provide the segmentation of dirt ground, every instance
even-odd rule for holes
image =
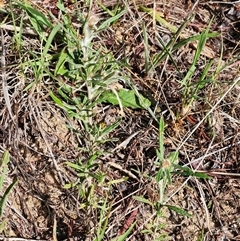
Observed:
[[[201,172],[207,172],[211,179],[198,179],[194,177],[185,177],[176,173],[166,191],[167,204],[180,207],[193,216],[189,217],[162,208],[162,218],[156,217],[154,208],[133,198],[134,195],[141,196],[153,202],[159,199],[158,188],[150,177],[156,174],[156,150],[158,146],[158,126],[147,111],[126,109],[125,116],[118,127],[110,134],[110,138],[119,138],[116,142],[111,141],[101,145],[109,155],[97,159],[98,169],[93,167],[93,172],[98,171],[106,174],[105,180],[110,181],[128,177],[126,180],[108,187],[105,182],[96,184],[94,200],[81,196],[81,190],[89,185],[88,180],[81,184],[81,188],[63,188],[63,184],[79,182],[78,173],[66,165],[66,161],[74,163],[81,159],[84,164],[90,158],[84,149],[88,144],[84,138],[84,130],[80,122],[70,118],[52,102],[42,84],[29,91],[23,91],[33,75],[27,67],[23,71],[27,73],[27,79],[21,74],[20,63],[26,56],[15,54],[16,49],[12,49],[13,31],[4,30],[8,79],[10,89],[13,118],[9,115],[5,102],[2,88],[0,88],[0,151],[9,150],[11,157],[8,176],[5,182],[6,188],[14,178],[19,179],[8,199],[2,220],[6,225],[0,236],[0,240],[85,240],[98,240],[93,238],[98,226],[99,214],[96,203],[103,202],[108,195],[108,201],[111,205],[107,227],[103,240],[111,240],[121,232],[128,217],[137,209],[134,218],[138,222],[126,240],[240,240],[240,83],[236,84],[218,104],[219,99],[226,93],[239,74],[240,4],[232,1],[198,1],[194,8],[195,1],[186,0],[154,1],[135,1],[118,1],[127,7],[127,12],[122,19],[100,34],[99,38],[107,49],[113,53],[116,58],[129,59],[130,67],[125,70],[139,90],[155,104],[159,106],[166,124],[164,144],[167,154],[176,150],[184,140],[179,156],[179,165],[186,166],[197,169]],[[144,47],[142,35],[142,24],[144,20],[149,36],[149,48],[152,55],[162,50],[156,40],[156,30],[166,42],[173,34],[158,24],[152,22],[152,17],[140,10],[139,5],[154,7],[163,13],[166,20],[179,27],[188,16],[194,12],[195,16],[183,32],[190,36],[198,33],[209,24],[211,17],[215,16],[210,30],[221,32],[220,36],[207,42],[207,47],[198,66],[195,78],[199,76],[209,57],[215,60],[210,72],[214,73],[220,61],[228,65],[217,77],[214,84],[205,87],[200,94],[202,99],[196,102],[187,118],[172,118],[181,108],[182,88],[178,81],[181,77],[171,61],[161,62],[154,72],[147,75],[144,72]],[[177,51],[175,60],[180,72],[186,73],[196,50],[191,44]],[[120,111],[118,107],[109,106],[106,112],[98,115],[95,121],[110,124],[117,120]],[[22,49],[26,51],[40,47],[36,37],[25,35]],[[46,10],[53,11],[54,1],[32,1]],[[108,16],[95,2],[94,9],[101,19]],[[117,1],[106,0],[101,2],[112,10]],[[211,113],[193,133],[194,129],[216,103],[218,103]],[[154,223],[159,223],[158,228],[154,227],[152,233],[142,233]],[[70,0],[66,5],[73,12],[72,4]],[[0,17],[2,21],[7,14],[1,12]],[[122,143],[130,137],[129,141],[121,147]],[[207,102],[202,101],[206,96]]]

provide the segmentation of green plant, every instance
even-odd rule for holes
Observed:
[[[53,102],[67,113],[69,117],[81,123],[82,130],[71,128],[77,136],[84,139],[85,146],[78,148],[85,157],[80,159],[75,163],[67,161],[66,165],[75,170],[78,176],[75,182],[65,184],[64,188],[71,188],[75,187],[78,191],[81,202],[78,208],[88,210],[90,209],[98,211],[98,227],[96,227],[96,241],[103,240],[108,221],[107,213],[111,206],[108,202],[108,191],[104,192],[106,198],[103,204],[96,190],[100,187],[106,187],[107,191],[111,189],[112,183],[120,182],[124,180],[109,180],[106,183],[106,175],[101,169],[99,165],[99,159],[106,151],[102,149],[102,144],[108,141],[114,141],[109,134],[119,126],[121,118],[124,114],[124,107],[132,108],[149,109],[151,104],[149,100],[143,97],[138,91],[133,88],[129,79],[122,71],[123,65],[114,58],[113,54],[108,51],[100,44],[94,40],[98,37],[100,32],[118,21],[126,12],[125,8],[116,8],[111,11],[105,8],[106,13],[111,16],[99,24],[99,20],[97,16],[91,9],[91,0],[89,4],[89,9],[87,13],[83,13],[79,11],[78,20],[82,30],[81,34],[73,24],[70,16],[61,1],[58,1],[57,7],[62,14],[61,20],[56,20],[52,14],[47,15],[34,8],[28,3],[17,2],[17,5],[23,9],[27,14],[31,28],[35,31],[39,39],[40,50],[29,51],[30,58],[25,62],[22,63],[23,68],[30,65],[35,80],[25,87],[25,91],[35,92],[37,86],[41,86],[44,91],[48,93]],[[110,104],[120,106],[120,117],[117,117],[115,123],[107,125],[95,121],[95,117],[100,108],[99,106]],[[133,225],[117,240],[125,240],[134,225]],[[51,85],[46,84],[45,80],[49,78],[53,81]],[[17,37],[17,47],[21,48]],[[121,84],[117,83],[121,80]]]
[[[159,197],[157,201],[153,202],[143,197],[139,196],[134,196],[134,199],[149,205],[155,210],[157,214],[155,218],[158,219],[163,216],[163,208],[167,208],[185,216],[191,216],[187,212],[180,208],[174,206],[168,205],[165,201],[167,197],[165,191],[168,185],[172,183],[172,176],[175,169],[175,166],[178,160],[178,153],[174,152],[170,153],[166,158],[164,146],[164,133],[165,125],[163,117],[161,117],[159,123],[159,148],[156,150],[157,154],[157,160],[155,164],[158,168],[156,175],[152,178],[154,182],[158,185]],[[163,227],[158,225],[159,222],[156,220],[153,225],[151,220],[147,225],[148,229],[143,230],[144,233],[149,232],[158,240],[162,240],[163,236],[165,239],[166,237],[161,231]]]
[[[166,193],[167,186],[172,184],[172,175],[176,174],[188,177],[192,176],[197,178],[208,179],[209,177],[207,174],[199,172],[194,171],[187,167],[183,167],[177,164],[178,162],[178,153],[177,151],[169,153],[167,156],[165,155],[164,140],[164,133],[165,125],[163,117],[161,117],[159,123],[159,148],[156,150],[157,154],[157,160],[155,163],[158,168],[156,175],[152,178],[153,182],[158,184],[159,193],[159,197],[157,201],[153,202],[141,196],[134,196],[134,199],[141,202],[151,206],[156,212],[156,216],[154,214],[152,218],[160,219],[163,215],[164,211],[166,208],[179,214],[183,216],[189,217],[193,216],[191,214],[179,207],[168,204],[168,196]],[[154,223],[152,220],[147,225],[148,229],[144,229],[142,233],[152,233],[154,237],[158,238],[155,240],[163,240],[167,237],[161,231],[164,226],[156,224],[160,223],[156,220]]]
[[[148,47],[148,39],[146,29],[143,24],[143,32],[145,52],[145,68],[146,74],[148,74],[155,69],[162,62],[169,59],[182,79],[181,81],[177,81],[181,84],[183,90],[182,93],[182,106],[180,115],[183,117],[191,110],[194,101],[200,98],[201,91],[209,84],[215,81],[216,72],[211,76],[208,75],[214,63],[214,58],[210,56],[210,59],[205,65],[204,69],[198,78],[199,73],[197,65],[202,55],[208,50],[205,44],[208,39],[218,37],[219,33],[210,31],[211,24],[213,20],[212,18],[206,29],[201,32],[201,33],[194,36],[190,36],[186,33],[184,31],[187,25],[190,21],[193,16],[188,17],[181,25],[180,27],[177,27],[165,20],[162,13],[154,9],[143,7],[145,6],[140,6],[140,10],[147,13],[156,20],[159,24],[163,26],[174,35],[168,42],[169,43],[164,43],[161,37],[157,34],[156,36],[161,47],[162,47],[162,51],[153,55],[151,58]],[[191,44],[195,45],[197,43],[195,54],[192,62],[184,78],[182,71],[179,68],[175,60],[174,53],[182,47]],[[220,69],[219,65],[217,69]],[[177,112],[177,117],[179,114]]]
[[[131,223],[131,226],[127,229],[125,233],[124,233],[120,236],[113,239],[110,241],[122,241],[126,240],[129,235],[136,224],[137,222],[136,220],[135,223],[134,221],[132,225]]]
[[[116,83],[120,80],[127,84],[129,81],[127,76],[122,74],[121,70],[122,64],[115,59],[111,53],[105,50],[102,46],[96,45],[93,39],[97,37],[98,33],[117,21],[125,13],[125,9],[116,9],[110,13],[111,17],[97,26],[99,19],[91,10],[91,2],[89,5],[89,12],[86,14],[81,13],[78,19],[83,29],[82,36],[77,32],[63,4],[59,1],[57,4],[58,9],[62,12],[62,21],[59,21],[55,24],[51,23],[56,20],[50,13],[49,17],[25,3],[17,2],[18,6],[25,10],[28,15],[31,24],[33,28],[39,36],[42,48],[42,52],[31,52],[32,59],[22,64],[31,66],[35,77],[35,81],[28,85],[25,90],[31,89],[37,84],[42,84],[45,78],[51,77],[55,82],[57,89],[46,85],[43,86],[48,92],[53,101],[60,107],[66,111],[70,117],[77,119],[83,122],[84,127],[91,145],[87,148],[93,153],[98,144],[105,142],[104,137],[118,126],[119,120],[114,125],[102,128],[100,124],[94,123],[95,110],[97,110],[100,103],[109,103],[120,106],[122,116],[123,114],[123,107],[138,108],[143,108],[148,109],[151,105],[150,101],[137,92],[131,89],[130,85],[127,89],[123,86],[119,89],[116,88]]]
[[[189,36],[183,31],[189,22],[191,20],[192,16],[185,20],[180,27],[176,27],[165,20],[162,13],[152,9],[144,7],[145,6],[140,6],[140,10],[147,13],[152,17],[154,16],[157,22],[165,27],[174,35],[166,45],[162,40],[161,37],[157,36],[160,45],[164,49],[159,53],[157,53],[150,59],[149,54],[147,54],[148,48],[146,48],[147,44],[146,30],[144,26],[143,27],[144,40],[145,48],[145,70],[147,74],[156,68],[161,62],[167,58],[171,60],[179,74],[181,75],[181,71],[179,70],[178,66],[174,60],[173,53],[180,49],[180,48],[196,41],[202,41],[203,37],[201,33],[194,36]],[[207,31],[205,34],[205,39],[217,37],[220,34],[216,32],[211,32]],[[201,55],[201,51],[197,53]],[[180,40],[177,39],[180,37]]]
[[[107,207],[108,203],[108,197],[106,197],[104,202],[103,205],[100,206],[100,213],[98,222],[98,226],[96,234],[96,239],[95,237],[94,241],[99,241],[103,240],[106,229],[107,228],[108,220],[109,213],[110,207]]]
[[[8,168],[8,164],[10,160],[10,156],[8,151],[6,150],[3,154],[1,159],[0,160],[0,190],[2,191],[4,187],[3,188],[4,180],[6,179]],[[10,193],[17,181],[16,178],[6,189],[3,194],[0,200],[0,218],[2,218],[3,213],[8,197]],[[3,231],[6,224],[6,221],[2,221],[0,225],[0,228],[1,232]]]
[[[180,82],[183,87],[183,93],[182,114],[183,116],[187,114],[191,108],[193,101],[197,99],[199,91],[203,89],[206,85],[212,81],[212,79],[208,77],[208,73],[213,64],[213,60],[210,60],[206,65],[198,81],[194,82],[193,83],[192,78],[195,72],[197,67],[197,63],[200,58],[202,52],[206,42],[209,37],[209,32],[212,20],[211,20],[206,30],[203,31],[200,35],[200,39],[198,40],[198,44],[196,50],[191,66],[188,71],[185,77]]]

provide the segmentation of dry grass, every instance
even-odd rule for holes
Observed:
[[[240,196],[239,182],[240,131],[239,38],[239,4],[203,1],[172,1],[100,1],[109,11],[100,7],[99,3],[93,2],[91,15],[99,25],[122,9],[126,12],[93,38],[93,52],[102,48],[101,53],[113,55],[121,73],[119,81],[106,85],[107,90],[132,87],[151,101],[151,110],[123,108],[104,102],[98,103],[91,109],[78,108],[76,112],[71,112],[56,104],[51,93],[60,98],[59,86],[65,84],[73,88],[75,84],[69,76],[54,75],[57,60],[48,60],[66,47],[61,34],[53,39],[53,47],[43,56],[45,43],[33,30],[26,13],[15,5],[14,1],[0,13],[2,37],[2,57],[6,63],[1,67],[3,84],[0,90],[0,151],[10,150],[11,158],[6,184],[10,184],[16,176],[18,181],[11,193],[1,221],[7,220],[1,231],[1,238],[45,240],[116,240],[133,225],[126,240],[239,240],[240,226],[239,220]],[[78,13],[87,12],[89,7],[83,0],[74,5],[71,1],[64,1],[79,39],[86,37]],[[209,33],[218,32],[218,36],[207,38],[198,58],[193,73],[189,73],[199,47],[196,41],[188,41],[183,45],[177,45],[187,38],[201,33],[209,27]],[[55,5],[55,1],[32,1],[32,6],[47,15],[49,10],[55,16],[54,23],[62,22],[63,17]],[[90,98],[89,89],[101,87],[87,83],[86,79],[68,98],[76,98],[84,94],[92,104],[100,95]],[[178,153],[177,163],[169,161],[166,157],[173,153]],[[162,175],[170,174],[171,181],[157,176],[162,169]],[[201,173],[207,173],[212,179],[198,178]],[[161,116],[165,124],[161,134],[159,127]],[[42,57],[46,68],[38,69]],[[109,132],[103,133],[104,127],[113,125]],[[45,34],[49,37],[51,29],[47,28]],[[124,81],[124,76],[128,76],[130,83]],[[170,207],[179,207],[175,211]],[[165,51],[166,55],[160,56]],[[105,70],[111,69],[110,65]]]

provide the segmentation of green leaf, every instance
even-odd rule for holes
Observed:
[[[163,15],[163,14],[155,10],[149,8],[143,7],[145,6],[140,6],[140,10],[141,10],[147,13],[151,16],[155,16],[155,18],[159,23],[168,28],[171,32],[176,33],[178,31],[177,27],[176,27],[168,22],[162,17]]]
[[[84,167],[79,165],[80,164],[75,164],[71,162],[66,162],[67,165],[72,168],[76,170],[78,170],[82,171]]]
[[[16,178],[6,190],[4,193],[4,194],[0,201],[0,217],[2,216],[5,205],[8,197],[10,193],[10,192],[16,183],[17,181],[17,180]]]
[[[8,164],[10,160],[10,156],[8,151],[6,150],[3,155],[1,159],[0,160],[0,169],[1,173],[0,178],[0,190],[1,190],[3,186],[3,182],[6,176],[6,175],[8,168]]]
[[[49,94],[55,103],[59,106],[63,108],[64,108],[64,104],[63,103],[57,96],[52,93],[54,92],[49,92]]]
[[[110,26],[110,24],[114,22],[124,15],[126,11],[126,9],[123,9],[121,12],[114,16],[109,18],[108,17],[106,21],[105,21],[99,26],[98,31],[100,31]]]
[[[60,1],[59,0],[56,4],[56,7],[60,10],[65,13],[66,11],[66,10],[63,3]]]
[[[151,206],[154,206],[152,202],[145,198],[140,196],[133,196],[134,199],[140,202],[147,204]]]
[[[29,17],[31,23],[35,30],[39,35],[39,36],[44,37],[45,31],[44,33],[44,28],[52,28],[52,23],[46,18],[44,14],[43,14],[37,10],[33,8],[28,4],[24,3],[24,4],[20,2],[17,2],[18,6],[19,6],[26,11]]]
[[[114,93],[109,91],[102,94],[103,96],[103,102],[108,102],[114,105],[118,105],[120,104],[124,107],[129,107],[135,109],[139,108],[141,109],[152,106],[151,105],[151,102],[146,98],[141,95],[141,104],[139,99],[136,95],[134,90],[133,90],[122,89],[117,92],[118,96],[117,97]],[[119,103],[119,102],[120,99],[121,103]],[[119,99],[118,101],[118,97]]]
[[[56,65],[54,73],[55,76],[59,75],[63,76],[67,71],[64,65],[67,61],[69,57],[69,55],[65,52],[65,48],[64,47],[59,56],[59,58]]]
[[[190,167],[185,167],[178,165],[174,165],[176,169],[178,169],[181,171],[177,171],[173,173],[178,174],[185,176],[193,176],[199,178],[207,179],[211,179],[212,178],[205,173],[200,172],[196,172],[189,168]]]
[[[193,216],[186,211],[178,207],[170,205],[163,205],[169,208],[170,210],[174,211],[179,214],[187,217],[189,217]]]
[[[137,221],[135,221],[128,229],[125,233],[120,236],[113,239],[110,241],[122,241],[126,240],[126,239],[131,232],[133,228],[136,224]]]
[[[116,122],[111,125],[108,126],[101,131],[101,136],[104,136],[108,134],[114,130],[118,127],[121,121],[121,119],[118,119]]]
[[[42,53],[43,57],[46,56],[51,46],[51,44],[54,38],[59,31],[61,27],[60,25],[56,25],[52,30],[47,39],[47,41],[44,47],[43,54]]]
[[[43,14],[37,10],[30,7],[27,7],[26,9],[31,19],[35,21],[37,23],[42,27],[48,27],[48,28],[52,27],[52,25],[50,21],[46,18],[44,14]]]
[[[159,124],[159,148],[158,157],[160,161],[163,161],[164,159],[164,133],[165,125],[163,117],[161,116]]]

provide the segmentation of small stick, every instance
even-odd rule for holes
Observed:
[[[1,32],[2,30],[3,29],[11,31],[15,31],[20,32],[21,28],[20,30],[20,27],[15,26],[6,24],[1,24],[3,25],[0,25]],[[26,28],[21,31],[25,34],[34,35],[32,36],[37,36],[37,33],[32,30],[30,28]]]
[[[4,30],[0,29],[1,33],[1,41],[2,41],[1,45],[2,51],[1,58],[2,76],[2,83],[3,93],[7,108],[10,116],[14,123],[15,123],[15,121],[12,113],[10,100],[8,91],[7,78],[6,69],[5,52],[5,42],[4,38],[3,31]]]

